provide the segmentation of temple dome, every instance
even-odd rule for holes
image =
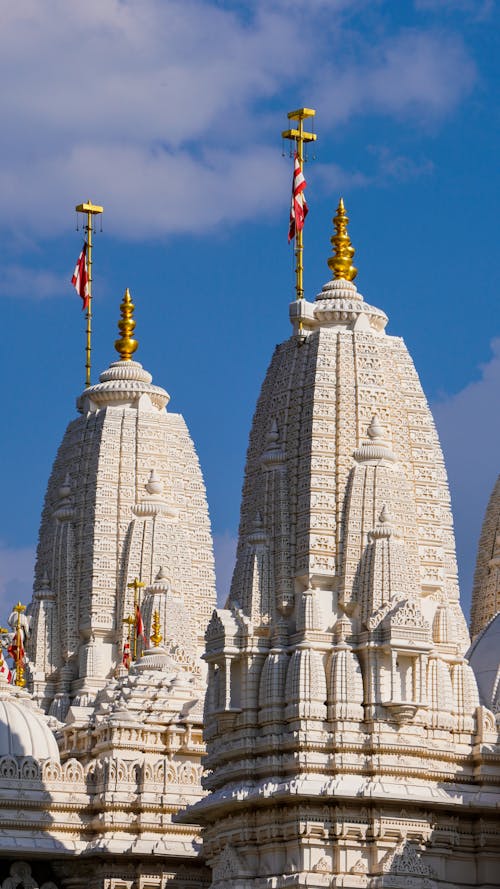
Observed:
[[[470,664],[475,674],[482,704],[496,712],[500,709],[499,687],[500,683],[500,613],[497,613],[475,639],[467,655]]]
[[[0,693],[0,756],[30,756],[38,760],[50,759],[59,761],[59,750],[55,737],[43,716],[30,707],[30,703],[28,697],[24,703],[19,696],[14,697],[10,692]]]
[[[480,536],[474,579],[471,614],[471,634],[473,638],[485,627],[500,610],[500,475],[491,494],[487,507]]]

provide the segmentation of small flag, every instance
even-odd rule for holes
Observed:
[[[297,153],[295,153],[295,159],[292,186],[292,192],[290,214],[290,220],[288,238],[288,242],[295,238],[297,232],[300,232],[304,226],[304,222],[308,212],[308,208],[304,193],[307,184],[305,179],[299,162]]]
[[[7,652],[14,661],[16,663],[23,660],[25,656],[25,652],[22,640],[20,640],[19,648],[16,642],[12,642],[7,648]]]
[[[138,604],[137,603],[136,608],[135,622],[136,636],[137,639],[142,638],[145,643],[146,639],[144,631],[144,626],[141,612]]]
[[[124,666],[127,670],[130,669],[131,663],[131,659],[130,646],[127,640],[123,647],[123,653],[122,662]]]
[[[11,683],[12,678],[12,674],[0,652],[0,673],[7,682]]]
[[[83,301],[82,311],[86,309],[88,305],[90,296],[87,263],[87,244],[85,241],[82,250],[77,261],[71,281],[77,292]]]

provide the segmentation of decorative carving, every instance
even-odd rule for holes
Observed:
[[[213,866],[213,878],[214,882],[220,882],[238,879],[245,875],[242,866],[241,860],[234,847],[229,844],[227,844]]]
[[[32,875],[31,865],[22,861],[15,861],[10,865],[9,874],[0,885],[0,889],[57,889],[56,885],[51,881],[39,885]]]

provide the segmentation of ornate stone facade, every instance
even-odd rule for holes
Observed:
[[[204,824],[204,853],[212,871],[212,889],[279,887],[491,887],[499,885],[500,863],[499,823],[500,745],[494,714],[480,703],[475,676],[465,657],[470,640],[459,602],[451,511],[446,474],[434,423],[410,357],[401,339],[385,334],[386,314],[366,303],[351,281],[336,279],[327,283],[313,305],[301,300],[290,307],[295,334],[276,349],[262,387],[251,430],[244,483],[236,568],[226,609],[214,611],[205,636],[209,678],[205,718],[207,795],[190,812]]]
[[[134,591],[128,586],[135,577],[150,585],[161,567],[166,571],[176,589],[186,591],[185,606],[191,615],[189,637],[201,654],[204,631],[216,599],[211,538],[203,480],[194,447],[182,416],[165,411],[170,396],[164,390],[151,384],[151,377],[138,362],[117,360],[100,378],[100,383],[85,390],[78,402],[80,417],[70,423],[56,457],[45,498],[35,570],[35,596],[31,608],[33,629],[28,646],[34,694],[41,705],[63,719],[71,702],[85,706],[112,675],[128,633],[122,619],[134,611]]]
[[[34,595],[27,618],[14,612],[8,622],[22,621],[27,640],[29,694],[8,686],[0,661],[0,889],[282,889],[293,888],[493,889],[500,885],[500,809],[498,549],[500,494],[495,488],[481,539],[474,595],[473,628],[478,633],[468,661],[469,636],[459,602],[450,501],[443,460],[432,417],[403,340],[386,334],[387,315],[365,302],[350,279],[336,278],[325,285],[313,305],[303,300],[290,306],[294,335],[276,349],[259,398],[251,432],[244,483],[237,559],[228,604],[216,611],[209,521],[200,469],[183,419],[164,411],[169,397],[138,363],[122,356],[78,400],[80,416],[69,426],[53,467],[42,518]],[[144,584],[141,606],[145,627],[132,667],[127,668],[137,590],[136,579]],[[345,231],[341,239],[351,279],[353,250]],[[346,264],[329,260],[335,274]]]
[[[201,797],[202,720],[206,673],[201,657],[204,630],[216,601],[211,534],[203,481],[196,454],[182,416],[165,411],[169,396],[136,361],[117,360],[78,400],[79,417],[70,423],[54,463],[43,510],[37,558],[34,596],[25,621],[28,693],[17,691],[0,675],[0,879],[2,889],[200,889],[209,885],[209,874],[200,857],[201,841],[197,824],[176,824],[176,811]],[[134,579],[143,583],[141,608],[149,647],[139,638],[136,659],[129,671],[122,662],[135,618]]]

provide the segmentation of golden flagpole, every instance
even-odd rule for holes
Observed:
[[[123,619],[123,623],[127,625],[128,629],[127,634],[127,640],[129,651],[129,661],[133,660],[132,659],[132,654],[130,646],[131,644],[131,636],[132,628],[135,624],[135,620],[136,620],[135,616],[129,615],[128,617]],[[123,659],[123,653],[122,655],[122,661]],[[130,669],[130,662],[129,667]]]
[[[26,684],[24,664],[24,660],[20,653],[22,647],[24,649],[22,637],[21,618],[22,613],[26,610],[26,606],[22,605],[19,600],[17,604],[12,610],[17,613],[17,622],[15,631],[16,635],[16,651],[15,666],[16,672],[15,685],[19,687],[24,688]]]
[[[83,227],[86,232],[87,238],[88,289],[89,293],[86,316],[86,361],[85,366],[86,370],[85,385],[87,387],[91,385],[91,345],[92,323],[92,244],[93,216],[104,213],[103,206],[93,205],[89,199],[87,202],[76,206],[76,212],[86,214],[86,222]]]
[[[304,143],[316,141],[317,137],[315,133],[304,131],[304,120],[308,118],[313,118],[316,114],[315,110],[308,108],[302,108],[288,113],[288,119],[298,123],[298,128],[290,129],[282,132],[282,138],[295,142],[298,161],[303,173],[304,153]],[[296,280],[296,300],[304,299],[303,276],[303,230],[295,232],[295,254],[296,266],[295,270]]]
[[[137,660],[137,644],[138,640],[137,633],[137,608],[140,607],[140,590],[145,587],[145,583],[140,581],[136,576],[133,582],[127,584],[127,588],[134,589],[134,616],[135,622],[133,646],[133,660]]]

